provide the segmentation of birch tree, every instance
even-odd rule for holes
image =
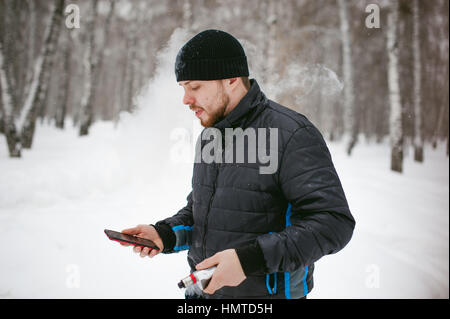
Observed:
[[[399,172],[402,172],[403,166],[403,139],[402,116],[402,108],[400,92],[399,77],[398,54],[397,28],[399,12],[399,5],[398,0],[393,0],[389,8],[387,28],[387,40],[388,62],[388,81],[390,106],[389,125],[391,149],[391,170]]]
[[[347,154],[350,155],[357,141],[357,124],[355,110],[355,101],[353,77],[353,70],[352,51],[351,47],[352,43],[351,31],[349,25],[349,20],[347,4],[347,0],[338,0],[339,7],[340,25],[342,45],[343,71],[344,85],[344,106],[345,132],[349,134],[350,138],[347,147]]]
[[[35,63],[33,78],[30,88],[21,113],[18,126],[21,131],[21,143],[23,148],[31,148],[32,143],[35,130],[36,119],[38,110],[45,97],[49,82],[48,72],[50,72],[51,63],[51,59],[54,52],[61,25],[61,21],[63,16],[64,0],[55,0],[54,6],[44,39],[42,50]]]
[[[277,1],[263,1],[260,8],[261,12],[261,16],[265,19],[264,30],[261,34],[261,43],[264,43],[264,61],[265,61],[262,72],[262,81],[269,94],[274,91],[273,85],[277,80],[277,69],[275,68],[277,51],[277,23],[279,23],[277,15],[278,15],[278,10]]]
[[[72,40],[70,31],[67,29],[64,30],[64,35],[61,40],[62,53],[61,56],[61,62],[63,71],[59,75],[59,85],[57,99],[57,104],[55,118],[55,124],[57,128],[64,129],[66,112],[67,112],[67,105],[69,101],[70,84],[71,74],[72,73],[71,62]]]
[[[4,134],[4,118],[1,99],[0,100],[0,134]],[[0,93],[1,91],[1,83],[0,85]]]
[[[422,122],[421,92],[421,63],[420,40],[420,35],[419,28],[420,24],[419,7],[419,0],[413,0],[413,48],[414,70],[414,89],[413,87],[414,95],[414,157],[415,161],[423,162],[423,145]]]
[[[439,114],[437,119],[437,123],[432,137],[432,144],[433,148],[436,148],[438,143],[439,135],[441,134],[444,123],[444,120],[449,118],[449,114],[448,113],[449,109],[449,105],[448,101],[449,101],[448,95],[449,97],[449,93],[448,90],[445,94],[445,99],[446,103],[442,103],[439,109]],[[447,156],[448,154],[448,130],[447,132]],[[448,75],[448,65],[447,67],[447,77]]]
[[[277,39],[278,25],[280,22],[278,16],[279,10],[278,5],[278,1],[270,1],[268,5],[267,24],[268,24],[269,32],[268,34],[269,38],[267,49],[267,75],[268,79],[273,80],[276,72],[276,65],[277,47],[276,42],[277,44]]]
[[[108,45],[110,41],[111,29],[111,23],[114,15],[116,2],[115,0],[109,0],[109,7],[105,23],[104,30],[104,36],[103,43],[98,46],[97,55],[96,59],[98,62],[93,75],[92,89],[94,96],[91,101],[97,101],[99,90],[99,86],[102,73],[105,64],[106,56],[106,52],[108,49]]]
[[[28,42],[27,55],[28,53],[27,61],[27,65],[28,67],[32,67],[35,60],[35,51],[36,44],[35,46],[36,32],[36,14],[37,16],[35,1],[33,0],[28,0],[27,3],[29,7],[30,14],[28,28],[29,28],[28,33]],[[29,75],[27,80],[27,84],[30,84],[32,79],[32,73],[28,71],[27,75]]]
[[[3,128],[7,143],[10,157],[21,157],[21,152],[20,147],[19,138],[17,134],[13,111],[14,109],[13,101],[13,97],[11,92],[11,88],[7,74],[6,69],[6,64],[4,60],[3,48],[0,42],[0,80],[1,94],[3,109],[3,114],[2,118],[3,122]]]
[[[132,112],[133,108],[133,97],[135,93],[136,85],[136,76],[138,72],[137,68],[138,60],[137,62],[138,32],[138,27],[137,23],[132,23],[130,29],[129,33],[129,38],[127,39],[129,50],[127,60],[127,75],[125,83],[127,83],[127,91],[125,103],[125,108],[128,112]],[[139,21],[140,14],[136,7],[133,11],[133,21]]]
[[[93,90],[94,88],[93,79],[97,63],[95,55],[95,23],[98,12],[97,3],[98,5],[98,0],[93,0],[91,3],[91,13],[87,25],[89,32],[86,46],[87,46],[84,57],[85,80],[84,93],[81,103],[80,124],[79,135],[81,136],[88,135],[89,129],[93,120]]]

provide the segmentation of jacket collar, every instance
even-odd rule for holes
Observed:
[[[246,124],[250,122],[265,108],[267,98],[261,90],[256,80],[254,79],[250,79],[251,87],[247,93],[230,113],[222,119],[215,123],[213,127],[220,129],[229,128],[234,128],[238,127],[245,128]]]

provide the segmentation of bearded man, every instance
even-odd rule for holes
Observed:
[[[261,161],[233,161],[223,159],[224,152],[217,152],[214,162],[203,158],[194,163],[192,189],[187,198],[187,205],[174,215],[151,225],[140,225],[122,231],[155,241],[160,250],[135,247],[135,251],[143,257],[153,257],[160,253],[173,253],[188,250],[188,261],[191,271],[217,266],[207,287],[196,298],[305,298],[313,288],[314,263],[325,255],[335,253],[342,249],[351,239],[355,225],[340,181],[325,141],[316,127],[305,116],[266,98],[255,79],[248,80],[249,72],[245,52],[238,40],[228,33],[218,30],[206,30],[191,38],[180,50],[175,61],[175,72],[178,84],[184,88],[183,103],[193,111],[205,128],[197,145],[199,153],[206,147],[205,133],[209,130],[223,136],[228,129],[258,132],[262,129],[275,130],[277,134],[276,143],[265,135],[258,134],[256,144],[249,137],[243,148],[256,147],[259,155],[275,147],[277,168],[272,172],[260,173]],[[220,151],[231,144],[219,138]]]

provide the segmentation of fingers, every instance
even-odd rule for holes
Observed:
[[[139,254],[141,258],[148,257],[152,258],[155,256],[160,253],[161,250],[152,249],[147,247],[135,246],[134,245],[133,250],[136,254]],[[143,226],[146,226],[144,225],[138,225],[138,226],[131,228],[125,229],[121,231],[122,233],[132,235],[137,235],[142,234],[144,230]],[[123,247],[124,246],[129,246],[132,244],[121,243]]]
[[[155,249],[151,249],[149,257],[152,258],[158,254],[160,253],[160,251]]]
[[[196,269],[199,270],[205,269],[209,268],[218,264],[219,262],[217,255],[217,254],[214,255],[204,260],[200,263],[196,265]]]
[[[133,249],[134,252],[138,254],[140,254],[142,249],[143,248],[139,246],[135,246]]]
[[[141,250],[140,254],[140,258],[141,257],[143,258],[148,256],[150,251],[151,250],[147,247],[145,247]]]
[[[214,294],[216,290],[217,290],[223,287],[220,283],[221,282],[220,273],[216,274],[217,273],[214,273],[208,285],[203,291],[208,294]]]
[[[212,276],[211,280],[208,285],[203,291],[208,294],[212,294],[217,290],[223,287],[220,283],[221,282],[222,282],[220,271],[216,270]],[[216,265],[219,263],[219,256],[216,254],[204,260],[200,263],[196,265],[196,269],[199,270],[206,269]]]
[[[133,251],[137,254],[139,254],[141,258],[148,257],[152,258],[155,256],[160,253],[160,251],[155,249],[153,249],[146,247],[135,246],[133,249]]]
[[[130,235],[136,235],[140,233],[141,232],[141,228],[139,224],[138,226],[131,228],[125,229],[121,231],[122,233]]]

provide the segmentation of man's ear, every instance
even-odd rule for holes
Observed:
[[[237,77],[233,78],[228,79],[229,82],[228,83],[233,86],[236,86],[239,78]]]
[[[234,90],[238,87],[239,83],[239,78],[237,77],[233,78],[231,78],[223,80],[225,81],[225,86],[229,91],[233,91]]]

